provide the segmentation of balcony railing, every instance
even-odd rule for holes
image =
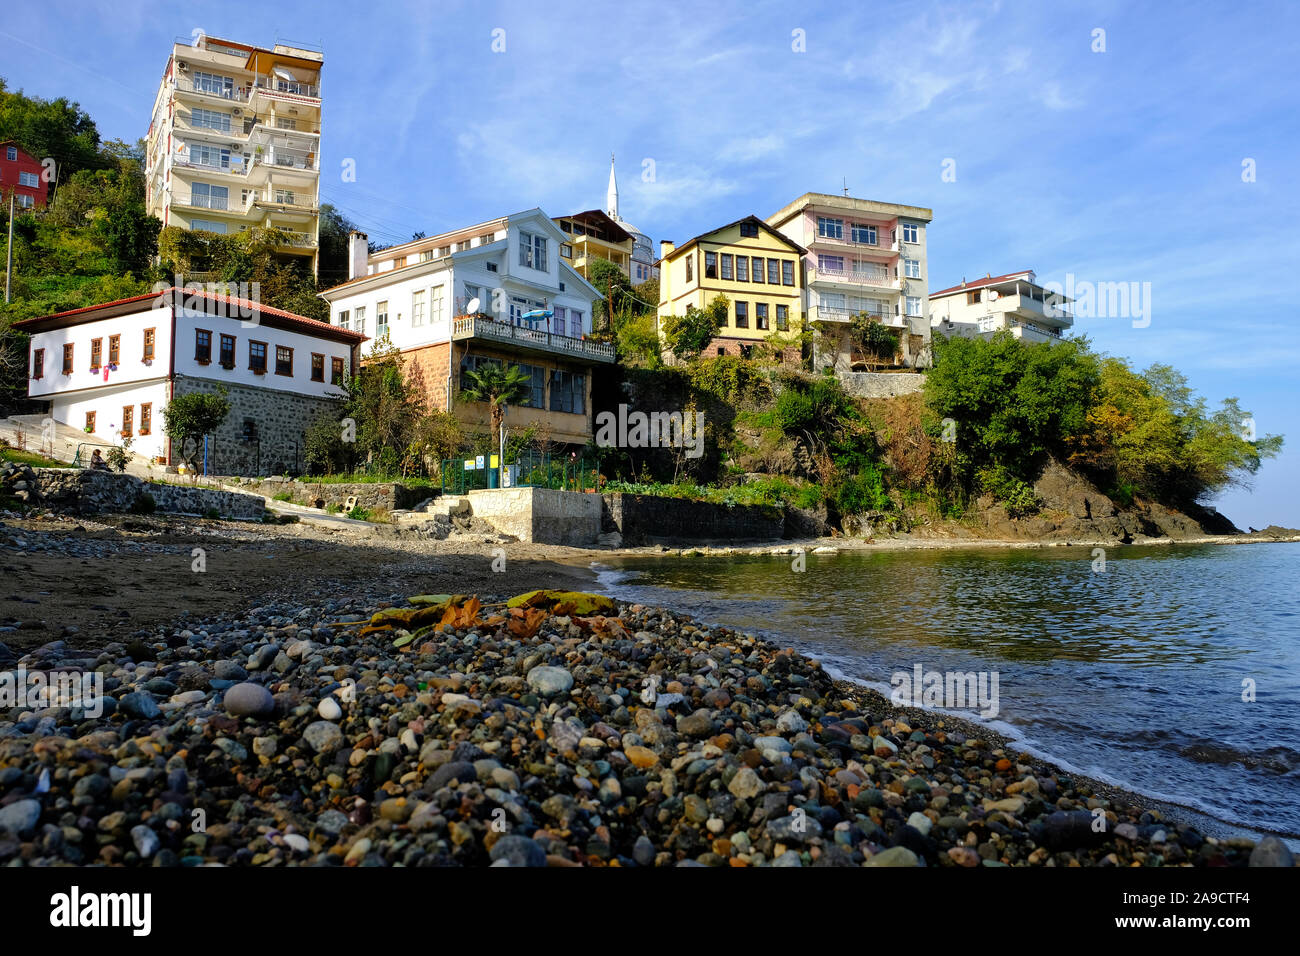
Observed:
[[[273,76],[261,76],[256,79],[256,88],[258,92],[273,93],[284,93],[293,95],[320,98],[320,89],[318,85],[304,82],[287,80]]]
[[[819,321],[850,322],[859,315],[864,315],[881,324],[893,328],[910,328],[909,316],[859,310],[836,306],[825,306],[819,305],[815,307],[814,320]]]
[[[223,84],[193,78],[184,74],[178,74],[176,81],[176,88],[183,91],[198,93],[234,102],[247,102],[249,95],[249,89],[236,86],[227,87]]]
[[[887,273],[882,274],[849,269],[823,268],[814,266],[809,268],[809,278],[811,282],[818,279],[884,288],[899,289],[899,279]]]
[[[524,326],[518,326],[481,316],[461,316],[454,319],[452,339],[480,338],[519,345],[528,348],[570,355],[597,361],[613,362],[615,357],[613,344],[561,335]]]
[[[816,233],[810,239],[810,243],[820,243],[851,247],[866,251],[893,252],[898,251],[897,233],[893,230],[877,230],[875,242],[868,241],[864,238],[854,238],[847,224],[841,236],[829,236]]]
[[[240,207],[236,204],[232,205],[228,196],[219,196],[196,194],[175,194],[173,198],[173,204],[220,211],[239,211]]]

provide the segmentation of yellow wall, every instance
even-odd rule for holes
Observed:
[[[710,234],[688,248],[668,253],[661,262],[659,320],[661,328],[664,319],[673,315],[684,315],[689,305],[703,310],[720,293],[729,299],[727,323],[717,332],[720,337],[761,341],[778,330],[776,317],[778,305],[787,306],[789,313],[788,333],[802,329],[803,274],[800,252],[781,239],[760,228],[758,237],[741,237],[739,223]],[[793,285],[752,282],[752,259],[756,257],[764,259],[775,258],[793,265]],[[751,259],[750,281],[736,281],[734,261],[738,255]],[[736,327],[736,304],[739,300],[748,304],[748,328]],[[706,253],[718,253],[717,279],[705,276]],[[768,306],[768,329],[757,328],[757,307],[760,302]],[[721,279],[723,253],[733,256],[732,280]],[[692,279],[686,280],[686,261],[692,259]]]

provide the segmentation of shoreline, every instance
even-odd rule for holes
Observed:
[[[742,754],[762,779],[764,789],[793,787],[790,793],[798,794],[801,788],[796,785],[800,778],[783,778],[787,761],[778,751],[775,755],[753,746],[753,741],[771,739],[771,734],[783,734],[789,738],[793,732],[796,744],[830,720],[832,714],[814,720],[823,706],[841,711],[835,723],[829,725],[845,729],[826,731],[818,739],[831,734],[832,753],[840,755],[826,765],[843,788],[838,788],[841,800],[850,800],[854,810],[850,814],[848,804],[835,803],[842,808],[841,816],[848,814],[869,838],[851,850],[854,860],[869,860],[890,853],[914,861],[923,856],[931,865],[993,865],[998,857],[1012,864],[1054,861],[1062,851],[1058,848],[1049,853],[1044,844],[1036,844],[1041,853],[1034,857],[1029,845],[1023,853],[1013,848],[1028,835],[1026,822],[1019,819],[1021,812],[1029,814],[1024,797],[1010,795],[1004,788],[1015,782],[1033,803],[1040,785],[1060,789],[1064,803],[1054,814],[1049,804],[1041,807],[1042,814],[1033,825],[1041,838],[1046,821],[1055,821],[1050,825],[1068,830],[1079,828],[1077,818],[1089,801],[1100,801],[1112,814],[1118,810],[1121,815],[1115,819],[1135,829],[1125,830],[1125,837],[1100,849],[1110,849],[1111,852],[1093,859],[1104,864],[1117,853],[1120,866],[1132,854],[1145,861],[1149,855],[1162,855],[1166,847],[1149,841],[1158,834],[1179,832],[1182,849],[1169,848],[1173,856],[1168,863],[1224,858],[1235,865],[1243,865],[1254,841],[1242,837],[1249,830],[1206,818],[1211,823],[1220,823],[1223,829],[1195,820],[1196,812],[1065,771],[1042,759],[1019,755],[1016,743],[979,724],[939,712],[894,707],[874,689],[835,679],[822,671],[822,665],[814,657],[787,653],[763,638],[753,638],[728,629],[724,624],[690,621],[673,609],[639,609],[626,605],[619,611],[630,629],[634,620],[654,626],[636,635],[640,644],[649,639],[658,656],[667,653],[679,662],[667,674],[678,674],[677,685],[695,700],[660,716],[663,731],[642,725],[641,713],[658,713],[624,697],[623,724],[618,723],[618,707],[606,719],[613,722],[617,734],[627,741],[641,740],[659,753],[655,767],[678,767],[680,747],[695,747],[696,759],[727,763],[723,778],[736,772],[735,758]],[[381,537],[355,538],[339,534],[305,531],[296,526],[269,526],[256,534],[240,534],[241,530],[231,522],[143,521],[131,518],[114,519],[118,525],[82,519],[90,527],[79,534],[74,530],[79,519],[50,524],[63,524],[66,529],[48,537],[62,539],[62,543],[35,539],[47,536],[40,530],[17,530],[0,522],[0,563],[31,578],[14,586],[23,588],[25,594],[46,602],[61,588],[77,604],[85,605],[87,588],[68,578],[43,576],[44,567],[66,567],[69,557],[80,557],[83,581],[87,575],[93,578],[95,568],[102,564],[122,566],[122,572],[151,567],[155,573],[165,567],[178,588],[188,579],[198,577],[202,587],[211,587],[221,577],[205,578],[193,574],[188,566],[194,542],[208,542],[209,574],[222,567],[221,558],[235,556],[260,571],[257,565],[265,561],[271,573],[253,579],[269,588],[265,594],[228,584],[227,599],[217,602],[211,613],[170,613],[164,606],[160,614],[152,601],[148,607],[131,606],[126,627],[103,636],[108,643],[100,646],[98,659],[112,665],[113,673],[142,685],[162,664],[123,663],[121,648],[129,636],[150,641],[158,649],[157,660],[161,662],[180,639],[186,658],[213,661],[214,657],[228,660],[232,648],[228,639],[223,643],[218,636],[227,633],[245,633],[246,621],[270,622],[257,624],[279,652],[293,651],[295,644],[279,621],[288,621],[293,613],[306,622],[316,621],[309,631],[297,630],[301,644],[304,632],[311,635],[304,640],[322,654],[352,659],[355,655],[373,654],[381,646],[372,639],[359,640],[350,632],[347,639],[337,638],[331,646],[320,624],[329,615],[346,608],[356,609],[367,604],[382,606],[386,600],[397,600],[403,586],[408,594],[427,593],[443,586],[447,590],[478,591],[487,594],[519,593],[534,587],[590,588],[598,572],[590,566],[593,556],[614,557],[622,553],[643,556],[647,554],[667,554],[628,548],[625,553],[504,543],[481,539],[448,542],[396,542]],[[692,633],[707,635],[703,646],[711,653],[722,644],[756,648],[755,653],[768,663],[763,672],[762,682],[797,679],[803,686],[818,686],[826,701],[799,715],[781,695],[771,698],[772,713],[781,712],[781,720],[789,722],[784,731],[780,727],[771,727],[770,716],[760,719],[757,711],[744,719],[743,725],[753,730],[724,731],[719,740],[728,745],[726,750],[706,742],[700,752],[700,742],[691,740],[690,722],[703,706],[708,709],[713,730],[728,726],[751,711],[743,708],[735,712],[719,696],[711,702],[698,686],[693,691],[683,680],[689,674],[698,674],[699,651],[689,651]],[[307,649],[286,658],[277,655],[276,666],[257,673],[251,668],[251,661],[244,674],[254,682],[261,682],[271,688],[287,686],[289,690],[279,691],[277,699],[284,696],[280,740],[296,739],[308,719],[313,718],[310,685],[297,686],[292,676],[304,665]],[[839,860],[841,847],[829,840],[802,844],[789,840],[781,824],[774,840],[765,829],[744,837],[732,846],[731,857],[742,862],[733,865],[748,865],[744,860],[762,860],[752,865],[770,865],[776,861],[772,851],[779,850],[784,861],[780,865],[797,865],[787,854],[795,852],[806,865],[827,854]],[[943,754],[943,766],[980,767],[972,778],[966,770],[969,788],[987,796],[968,804],[964,789],[950,784],[936,784],[939,789],[926,791],[937,795],[926,812],[933,818],[929,827],[916,817],[917,810],[913,809],[912,816],[901,813],[910,807],[923,807],[915,790],[890,790],[902,781],[917,782],[914,775],[925,773],[924,757]],[[244,738],[245,728],[220,716],[221,689],[209,679],[198,679],[191,690],[179,692],[188,695],[184,708],[200,707],[199,714],[212,714],[199,719],[210,727],[221,727],[226,735],[239,734],[239,740],[228,745],[229,752],[245,761],[249,752],[257,753],[259,744],[250,737]],[[492,703],[476,684],[465,684],[465,677],[446,672],[448,682],[438,688],[443,693],[426,698],[423,692],[417,696],[428,709],[427,720],[445,724],[447,711],[481,710]],[[717,847],[710,851],[710,835],[694,833],[678,837],[679,824],[657,835],[655,865],[687,865],[692,859],[713,863]],[[444,736],[436,757],[427,742],[420,748],[421,757],[430,756],[402,778],[408,782],[400,786],[419,807],[432,798],[442,799],[442,790],[428,792],[430,778],[423,775],[430,771],[435,777],[441,763],[457,763],[451,759],[460,749],[455,731],[450,738]],[[54,637],[54,644],[63,643],[57,650],[52,650],[49,635],[31,658],[31,652],[22,659],[30,663],[50,662],[59,655],[73,653],[66,645],[75,644],[83,648],[86,639],[74,626],[73,631]],[[556,731],[554,721],[574,706],[580,707],[570,720],[577,720],[582,706],[588,706],[587,695],[594,691],[600,696],[597,684],[583,678],[575,682],[574,695],[583,694],[583,704],[564,707],[553,718],[547,712],[528,710],[545,723],[551,720],[549,741],[557,734],[569,742],[564,730]],[[12,749],[16,736],[12,724],[6,732],[0,723],[0,765],[12,766],[16,757],[22,761],[31,755],[25,747],[20,748],[27,756],[20,756]],[[350,738],[360,738],[362,751],[369,751],[366,760],[348,767],[369,767],[374,756],[373,725],[364,731],[370,718],[348,732]],[[173,691],[187,685],[168,677],[163,684],[153,685],[152,695],[159,706],[172,707],[177,703],[175,693],[167,700],[168,684]],[[574,862],[596,865],[592,859],[584,859],[588,847],[569,846],[565,852],[545,855],[564,859],[565,863],[550,860],[552,865],[573,865]],[[489,778],[510,779],[498,770],[509,769],[521,777],[527,766],[535,770],[548,766],[557,757],[548,751],[544,762],[486,770]],[[16,654],[23,651],[17,645],[15,634],[24,638],[23,644],[35,644],[35,628],[19,628],[0,635],[0,641],[8,641]],[[490,570],[491,553],[497,545],[504,546],[509,557],[508,573],[505,576]],[[354,832],[332,836],[356,838],[348,841],[347,846],[334,848],[341,852],[335,863],[359,846],[363,838],[356,835],[367,829],[369,823],[358,824]],[[606,753],[605,764],[615,756],[614,737],[589,754],[582,747],[577,748],[587,759]],[[476,747],[483,752],[482,761],[502,743],[493,734],[478,739]],[[811,767],[821,767],[826,758],[811,756],[807,742],[797,761],[812,761]],[[263,754],[250,759],[263,764],[263,772],[275,774],[277,762]],[[879,787],[878,796],[863,804],[854,795],[868,788]],[[891,755],[883,763],[870,744],[885,738],[889,746],[879,745],[882,753]],[[99,557],[78,551],[85,543],[93,543],[103,553]],[[980,857],[976,858],[975,846],[959,838],[978,832]],[[920,827],[929,833],[932,826],[937,838],[918,839],[911,831]],[[205,633],[203,626],[216,626],[218,638],[198,640]],[[125,843],[124,856],[119,859],[129,861],[131,841],[124,836],[113,844]],[[854,723],[855,715],[873,714],[871,726]],[[568,664],[567,658],[556,656],[560,643],[551,651],[551,664]],[[607,784],[610,788],[627,785],[628,771],[619,771],[615,762],[614,777],[624,776],[623,784]],[[350,590],[339,585],[350,573],[358,575]],[[741,695],[766,685],[750,682],[740,687]],[[209,743],[198,745],[201,752],[213,751],[210,732],[202,735]],[[529,818],[534,824],[545,824],[546,813],[532,813]],[[619,849],[617,835],[605,839],[611,853]],[[342,788],[356,792],[358,801],[367,788],[354,784]],[[621,685],[637,692],[636,677],[625,679]],[[29,539],[26,543],[29,547],[15,553],[13,541]],[[946,807],[963,807],[957,815],[961,820],[954,822],[954,813],[943,814]],[[511,683],[514,677],[500,679],[504,687],[514,687],[517,700],[520,689]],[[938,839],[938,847],[952,852],[951,858],[932,852]],[[426,727],[425,738],[437,733],[421,718],[418,726]],[[189,666],[176,661],[168,666],[187,673]],[[471,704],[461,704],[461,691],[468,691]],[[330,799],[340,808],[352,798],[341,801],[339,795]],[[12,607],[20,596],[11,594],[4,600]],[[938,824],[947,820],[948,827],[939,838]],[[311,837],[314,849],[318,841],[308,828],[300,831]],[[620,849],[626,857],[633,849],[625,842]],[[89,651],[79,651],[80,659],[90,662]],[[0,624],[13,618],[0,610]],[[459,853],[460,844],[448,851],[454,859]],[[240,862],[250,862],[261,853],[238,859]],[[233,845],[227,849],[237,857],[241,849]],[[548,849],[556,849],[545,838],[538,838]],[[35,778],[25,774],[21,780],[35,784]],[[861,738],[854,736],[851,749],[847,739],[851,734],[862,734]],[[451,670],[469,674],[461,664]],[[569,638],[563,644],[573,645],[572,624]],[[856,782],[844,784],[846,772]],[[582,787],[572,792],[581,801]],[[1073,850],[1060,859],[1075,859]],[[246,642],[243,651],[258,650]],[[356,775],[344,767],[350,782]],[[305,757],[312,753],[295,744]],[[0,663],[5,668],[16,666],[14,662]],[[583,729],[609,725],[598,722]],[[151,539],[166,539],[151,547]],[[378,792],[366,804],[381,799]],[[565,777],[564,787],[576,782]],[[654,791],[659,800],[665,799],[661,791]],[[593,748],[590,735],[584,747]],[[419,783],[420,789],[412,794],[411,787]],[[138,532],[124,526],[147,528]],[[794,798],[816,800],[815,795]],[[55,549],[52,552],[42,552],[47,545]],[[486,787],[493,779],[478,781]],[[989,809],[994,804],[1001,804],[1003,809]],[[540,644],[544,655],[549,644]],[[795,731],[801,725],[811,730]],[[466,859],[481,859],[472,853]],[[852,760],[843,755],[857,753]],[[293,823],[295,829],[307,822]],[[690,821],[691,827],[704,821]],[[873,733],[869,739],[865,732],[870,729]],[[687,657],[695,656],[687,667]],[[539,810],[545,801],[538,799]],[[906,768],[898,762],[905,758]],[[1066,792],[1080,796],[1065,797]],[[640,665],[632,665],[635,674]],[[140,721],[128,721],[127,727]],[[539,799],[547,795],[537,791]],[[0,841],[0,853],[6,844]],[[912,733],[905,733],[897,728],[904,728]],[[1001,768],[1008,764],[1009,773]],[[581,718],[585,724],[592,718]],[[827,815],[828,824],[834,814]],[[42,522],[27,522],[39,526]],[[398,754],[406,752],[404,745]],[[296,847],[300,841],[290,841]],[[883,800],[882,806],[873,801]]]

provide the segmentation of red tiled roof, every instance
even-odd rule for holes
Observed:
[[[171,286],[164,290],[28,319],[13,323],[13,327],[21,330],[55,328],[63,324],[60,320],[154,299],[176,293],[187,298],[192,297],[232,306],[246,314],[255,312],[264,317],[275,317],[286,327],[312,334],[357,343],[366,340],[365,335],[274,307],[235,297],[200,289]]]
[[[1012,280],[1032,273],[1033,270],[1022,270],[1016,272],[994,277],[988,276],[970,282],[966,282],[947,289],[928,293],[931,298],[959,291],[971,290]]]

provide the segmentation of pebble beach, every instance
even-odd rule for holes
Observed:
[[[79,706],[0,709],[0,863],[21,865],[226,866],[851,866],[954,867],[1045,866],[1291,866],[1294,860],[1281,840],[1215,836],[1029,758],[962,721],[938,713],[895,709],[873,692],[836,682],[813,660],[746,634],[652,607],[623,604],[590,614],[557,606],[531,610],[527,628],[504,612],[505,591],[458,597],[458,620],[412,634],[371,622],[413,613],[415,589],[378,595],[373,584],[341,595],[338,589],[307,590],[239,611],[153,624],[96,647],[76,633],[21,652],[0,644],[0,668],[98,672],[104,696]]]

